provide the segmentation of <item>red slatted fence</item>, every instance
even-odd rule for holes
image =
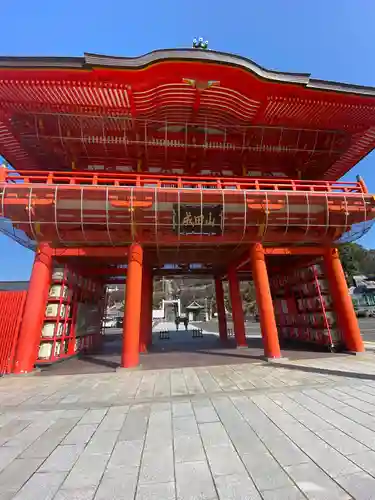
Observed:
[[[13,362],[22,316],[27,293],[26,291],[0,291],[0,376],[12,372]]]

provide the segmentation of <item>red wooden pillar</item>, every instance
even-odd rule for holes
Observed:
[[[46,244],[41,244],[36,252],[27,295],[15,353],[13,373],[27,373],[32,371],[37,359],[42,330],[45,314],[46,305],[48,297],[51,280],[53,262],[52,257],[52,249]]]
[[[221,278],[217,277],[215,279],[216,302],[217,308],[218,320],[219,332],[220,340],[224,342],[228,340],[227,333],[227,329],[226,316],[224,298],[223,286]]]
[[[123,342],[121,366],[127,368],[137,366],[139,362],[139,348],[140,326],[141,313],[142,291],[142,278],[143,256],[143,249],[139,244],[135,243],[129,247],[126,288],[125,306],[123,328]]]
[[[263,339],[265,356],[268,358],[281,358],[279,341],[272,298],[270,288],[263,246],[258,243],[251,247],[250,254],[253,278],[255,287],[257,303],[259,311],[261,331]]]
[[[337,249],[328,249],[325,253],[324,258],[325,268],[338,322],[338,324],[343,335],[346,347],[349,351],[356,352],[364,352],[365,350],[356,315],[354,309],[351,297],[350,297],[344,273]]]
[[[228,271],[228,278],[230,294],[232,309],[232,315],[234,327],[234,332],[236,340],[237,346],[243,347],[248,345],[247,344],[245,332],[244,313],[243,315],[242,299],[240,293],[239,284],[236,269],[235,267],[231,266]]]
[[[150,311],[151,306],[152,296],[152,276],[150,268],[144,264],[143,268],[142,279],[142,297],[141,314],[140,331],[139,352],[147,352],[151,334],[150,330],[150,312],[152,317],[152,311]],[[152,323],[151,326],[152,329]]]

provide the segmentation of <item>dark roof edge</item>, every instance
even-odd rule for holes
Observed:
[[[375,87],[359,85],[339,82],[322,80],[318,79],[311,79],[306,87],[313,89],[327,91],[331,91],[347,93],[352,93],[371,97],[375,96]]]
[[[47,57],[43,56],[39,57],[33,57],[4,56],[0,56],[0,68],[76,68],[83,68],[85,61],[85,57]]]
[[[285,72],[266,69],[248,58],[223,52],[186,48],[178,49],[159,49],[137,57],[121,57],[87,53],[82,57],[0,57],[0,68],[60,68],[89,69],[93,67],[105,67],[135,69],[144,67],[161,61],[172,60],[201,61],[234,66],[241,68],[250,72],[265,80],[283,83],[299,84],[315,90],[340,92],[375,97],[375,87],[348,84],[311,78],[310,74]]]
[[[138,57],[115,57],[95,54],[85,53],[85,57],[86,63],[92,66],[109,66],[131,68],[145,66],[161,60],[177,60],[184,59],[190,61],[201,61],[218,63],[238,66],[248,70],[263,78],[284,81],[292,81],[295,83],[307,83],[310,76],[309,74],[281,72],[282,71],[267,70],[251,60],[240,56],[217,51],[193,49],[190,48],[186,49],[160,49]]]

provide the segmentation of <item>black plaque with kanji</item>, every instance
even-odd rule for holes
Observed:
[[[223,210],[221,205],[206,206],[194,205],[181,205],[175,204],[173,207],[173,227],[175,232],[182,235],[197,234],[217,236],[222,235],[222,222]]]

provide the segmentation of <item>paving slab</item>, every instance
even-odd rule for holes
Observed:
[[[96,488],[86,488],[84,489],[70,489],[68,490],[60,489],[56,495],[52,500],[93,500],[95,495]]]
[[[15,500],[52,500],[64,480],[66,474],[61,472],[57,473],[54,472],[50,473],[36,473],[31,477],[14,497]]]
[[[107,474],[105,472],[95,496],[95,500],[133,500],[137,484],[137,474],[126,474],[122,473],[114,475],[113,473]]]
[[[250,477],[245,474],[233,474],[228,476],[219,476],[214,479],[216,487],[220,500],[261,500],[261,496]]]
[[[43,461],[43,459],[37,459],[33,458],[27,459],[21,459],[17,458],[10,463],[2,472],[0,475],[0,499],[4,496],[9,496],[10,498],[25,484],[38,469]]]
[[[200,499],[209,500],[216,500],[220,497],[218,497],[210,469],[206,461],[200,461],[198,462],[189,462],[179,463],[175,465],[176,478],[177,496],[178,500],[196,500]]]
[[[83,445],[61,445],[56,448],[47,459],[40,467],[40,472],[69,472],[83,451]]]
[[[128,500],[231,500],[374,499],[375,482],[375,365],[357,357],[324,358],[291,361],[281,366],[261,362],[162,370],[111,372],[76,375],[57,375],[0,379],[0,500]]]
[[[139,485],[136,496],[136,500],[176,500],[175,482],[170,482],[168,483],[146,484]]]
[[[198,434],[181,434],[174,437],[174,456],[176,462],[186,462],[205,461],[205,454],[201,439]]]

